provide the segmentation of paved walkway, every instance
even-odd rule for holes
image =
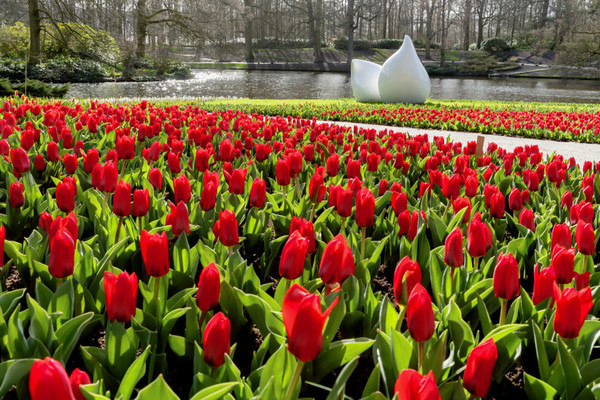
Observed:
[[[448,131],[425,129],[364,124],[347,122],[331,121],[318,121],[322,123],[332,123],[344,126],[352,126],[356,125],[365,128],[373,128],[379,130],[388,129],[388,131],[396,131],[408,133],[412,135],[424,134],[428,134],[432,141],[434,136],[442,136],[451,140],[465,144],[471,141],[476,141],[478,136],[485,136],[484,152],[487,148],[487,143],[494,142],[500,147],[508,151],[512,151],[515,147],[529,145],[538,145],[540,151],[545,155],[549,155],[553,153],[561,154],[567,159],[571,157],[575,158],[576,162],[582,166],[584,161],[591,161],[596,162],[600,161],[600,144],[595,144],[534,139],[501,135],[494,135],[468,132]]]

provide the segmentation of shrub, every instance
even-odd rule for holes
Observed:
[[[96,61],[65,56],[61,56],[49,60],[32,67],[29,74],[32,78],[38,79],[47,82],[95,82],[104,81],[107,75],[102,64]]]
[[[162,77],[182,79],[186,79],[191,77],[191,73],[189,67],[178,60],[169,59],[163,58],[157,58],[153,60],[153,65],[156,72],[156,77]]]
[[[353,40],[353,50],[371,50],[371,43],[366,40]],[[334,48],[338,50],[348,50],[348,38],[336,38],[333,42]]]
[[[372,48],[387,49],[398,49],[402,46],[403,40],[399,39],[381,39],[373,42],[372,47]]]
[[[33,79],[27,81],[27,85],[24,83],[18,83],[12,86],[8,79],[2,78],[0,81],[0,96],[12,96],[17,91],[23,93],[27,92],[28,95],[33,97],[60,98],[64,96],[69,89],[68,85],[55,86]]]
[[[490,53],[505,51],[509,51],[510,47],[505,40],[498,38],[490,38],[484,40],[481,44],[481,49]]]
[[[115,40],[108,32],[101,30],[97,30],[88,25],[76,23],[60,23],[55,26],[45,26],[45,39],[42,44],[42,51],[48,58],[52,58],[60,56],[73,56],[93,59],[105,62],[114,63],[119,59],[120,52]]]
[[[21,22],[17,22],[15,25],[0,27],[0,55],[10,58],[25,59],[29,46],[29,28]]]
[[[440,76],[452,76],[456,75],[457,71],[457,69],[452,65],[444,65],[443,67],[436,65],[426,65],[425,68],[429,75]]]

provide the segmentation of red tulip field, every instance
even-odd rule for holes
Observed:
[[[114,103],[35,100],[17,97],[2,100],[0,113],[1,153],[0,216],[0,396],[9,399],[366,399],[600,399],[600,259],[597,251],[600,234],[600,163],[578,164],[567,156],[541,154],[536,146],[521,146],[509,152],[490,142],[479,155],[474,141],[465,146],[436,137],[320,123],[326,114],[249,113],[238,110],[204,110],[201,103]],[[552,136],[550,124],[526,115],[507,112],[500,117],[542,136]],[[597,141],[593,117],[581,134],[582,140]],[[482,110],[467,117],[485,123],[490,114]],[[444,123],[466,124],[462,114]],[[580,134],[565,127],[563,140]],[[371,114],[385,119],[389,109]]]

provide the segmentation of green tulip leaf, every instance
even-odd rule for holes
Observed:
[[[190,400],[215,400],[222,399],[226,394],[230,393],[233,388],[239,383],[237,382],[226,382],[212,385],[205,388],[196,393]]]
[[[347,363],[341,371],[336,380],[326,400],[337,400],[343,395],[346,383],[356,368],[358,364],[359,355]]]
[[[128,400],[130,399],[134,389],[140,379],[144,376],[146,369],[146,361],[150,352],[151,346],[147,346],[140,356],[130,365],[125,374],[116,393],[116,397],[121,396],[122,400]]]
[[[558,342],[558,352],[560,364],[563,372],[566,386],[566,399],[568,400],[575,399],[583,387],[582,377],[576,362],[572,355],[569,352],[563,341],[559,337]]]
[[[2,377],[0,383],[0,398],[3,398],[11,388],[12,386],[17,384],[21,379],[28,375],[35,360],[36,359],[23,358],[22,359],[10,360],[0,363],[0,377]]]
[[[552,386],[545,382],[526,373],[524,373],[524,384],[525,390],[527,394],[529,399],[544,400],[552,400],[558,397],[558,393]]]
[[[162,375],[159,375],[154,381],[139,391],[138,395],[135,400],[152,400],[156,399],[167,400],[178,400],[180,399],[165,381]]]
[[[344,365],[353,358],[361,354],[372,346],[375,340],[364,338],[356,338],[354,339],[341,340],[332,342],[327,350],[323,351],[313,362],[313,370],[317,381],[319,381],[326,375],[335,369]]]

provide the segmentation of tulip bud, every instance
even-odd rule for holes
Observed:
[[[327,158],[326,163],[326,172],[329,177],[335,177],[337,174],[339,170],[340,165],[339,160],[339,156],[336,154],[332,154]]]
[[[579,252],[585,255],[593,255],[595,252],[595,234],[593,226],[591,223],[586,223],[580,220],[577,225],[575,232],[575,236],[577,247]]]
[[[521,193],[518,188],[514,188],[510,193],[509,198],[509,209],[513,211],[517,211],[521,209],[523,205],[523,203]]]
[[[120,180],[116,188],[113,198],[113,213],[118,216],[121,217],[129,216],[131,213],[131,184],[122,180]]]
[[[187,204],[191,197],[191,190],[190,183],[188,179],[185,175],[182,175],[178,178],[173,179],[174,199],[175,203],[182,201]]]
[[[283,322],[289,339],[288,348],[289,352],[303,362],[311,361],[318,356],[322,348],[323,340],[323,329],[330,312],[334,308],[338,301],[337,297],[331,305],[323,313],[321,310],[319,296],[315,294],[311,294],[300,285],[294,284],[286,293],[283,300],[282,309]]]
[[[295,231],[299,231],[303,237],[307,238],[308,244],[308,253],[314,253],[316,250],[316,245],[314,227],[312,222],[303,219],[298,217],[292,217],[290,228],[290,236]]]
[[[357,195],[356,202],[356,207],[355,218],[358,226],[365,228],[373,225],[375,204],[375,197],[371,191],[365,187],[360,190]]]
[[[498,355],[496,345],[492,337],[477,346],[469,353],[463,379],[463,387],[469,391],[474,396],[483,398],[487,395],[491,383],[492,375]]]
[[[198,283],[198,289],[196,295],[196,301],[199,309],[206,312],[216,307],[219,303],[220,289],[220,276],[218,268],[213,262],[204,267],[201,272]]]
[[[82,393],[80,387],[82,385],[86,385],[91,383],[89,376],[86,372],[77,368],[73,370],[69,378],[70,383],[73,394],[76,400],[85,400],[85,396]]]
[[[434,332],[435,328],[435,321],[431,299],[426,289],[419,283],[414,286],[414,287],[407,301],[407,324],[411,337],[418,342],[424,342],[430,339]]]
[[[477,212],[471,221],[467,229],[467,249],[471,257],[484,257],[492,244],[492,239],[491,232],[488,226],[481,221],[481,215]]]
[[[555,272],[554,272],[553,268],[549,267],[543,269],[538,272],[538,265],[536,264],[534,268],[534,286],[532,300],[534,305],[536,305],[550,297],[552,298],[552,302],[554,302],[554,298],[555,292],[554,287],[557,281]]]
[[[300,232],[296,230],[291,233],[283,248],[281,255],[279,267],[279,273],[284,279],[293,280],[302,275],[308,247],[308,240],[302,236]]]
[[[525,208],[523,208],[520,213],[519,216],[519,223],[524,226],[528,229],[533,232],[535,232],[535,216],[533,211],[529,209]]]
[[[324,167],[317,167],[315,174],[311,178],[309,184],[309,194],[310,200],[314,203],[319,203],[322,201],[327,190],[327,188],[324,183]]]
[[[572,243],[572,237],[571,232],[569,226],[565,223],[561,224],[557,224],[553,226],[551,237],[551,247],[550,249],[552,253],[556,245],[560,245],[562,247],[566,248],[570,248]]]
[[[405,305],[407,304],[407,300],[417,283],[421,284],[421,271],[418,262],[411,260],[409,256],[405,256],[398,264],[395,270],[393,282],[393,289],[394,295],[398,304]]]
[[[56,278],[64,278],[73,274],[74,266],[75,241],[67,230],[63,228],[58,231],[52,238],[50,242],[50,253],[48,265],[50,274]]]
[[[22,174],[30,170],[30,161],[28,156],[26,152],[22,148],[10,149],[10,156],[14,171],[18,174]]]
[[[557,245],[552,252],[552,261],[551,266],[556,276],[556,279],[559,284],[570,284],[575,274],[574,269],[575,249],[571,248],[567,249],[559,245]]]
[[[103,167],[100,186],[102,191],[106,193],[112,193],[116,190],[118,177],[118,172],[116,164],[113,162],[107,162]]]
[[[445,241],[444,263],[452,268],[457,268],[463,265],[463,235],[460,227],[456,227],[448,236]]]
[[[411,369],[406,369],[400,372],[394,388],[394,393],[398,394],[398,400],[439,400],[441,397],[432,370],[425,376],[421,375],[418,371]]]
[[[462,223],[465,223],[469,221],[471,212],[471,203],[469,199],[467,198],[462,197],[458,196],[460,197],[455,197],[453,201],[452,200],[453,212],[455,216],[461,209],[466,208],[465,214],[464,214],[462,219]]]
[[[157,277],[161,277],[168,273],[169,269],[169,258],[168,243],[166,233],[162,231],[162,234],[149,234],[146,230],[142,230],[140,237],[140,248],[146,271],[149,276]]]
[[[250,194],[249,202],[249,206],[252,207],[262,208],[266,201],[266,182],[258,177],[254,179],[251,187]]]
[[[244,193],[245,184],[247,172],[246,168],[241,169],[241,168],[233,171],[231,175],[225,174],[229,184],[229,192],[234,194],[238,194],[240,195]]]
[[[204,187],[201,194],[200,203],[202,210],[207,211],[211,210],[215,207],[216,203],[216,198],[218,189],[216,185],[215,185],[213,181],[209,181]]]
[[[342,188],[337,190],[337,197],[336,210],[339,216],[343,218],[348,218],[352,213],[353,192],[349,189],[344,189]]]
[[[341,284],[351,275],[353,275],[355,268],[354,257],[343,234],[339,234],[328,242],[325,248],[320,262],[319,275],[325,284],[331,285],[337,283]]]
[[[150,184],[151,184],[155,191],[161,189],[162,187],[162,175],[161,171],[157,168],[151,168],[148,174],[148,180]]]
[[[490,203],[490,215],[495,218],[503,218],[505,210],[505,199],[501,192],[496,192],[491,196]]]
[[[290,169],[290,162],[288,158],[284,158],[282,159],[278,159],[276,165],[276,180],[278,185],[283,186],[288,186],[291,180]]]
[[[74,210],[75,206],[74,201],[75,194],[76,194],[71,182],[67,181],[68,182],[59,182],[56,187],[55,196],[58,207],[62,212],[68,213]]]
[[[190,233],[189,218],[189,213],[186,204],[181,201],[176,206],[172,203],[170,203],[170,212],[167,216],[166,220],[166,224],[172,226],[172,232],[175,236],[179,236],[183,232]]]
[[[75,400],[68,375],[61,363],[47,356],[44,360],[39,359],[33,362],[29,376],[29,392],[32,400]]]
[[[24,200],[23,185],[19,182],[12,182],[9,187],[9,202],[12,208],[21,208],[24,204]]]
[[[135,189],[133,195],[133,201],[132,214],[136,217],[140,217],[144,216],[148,213],[149,207],[149,194],[148,189]]]
[[[593,306],[593,300],[590,287],[587,287],[579,291],[571,287],[567,287],[562,293],[557,292],[556,311],[553,324],[554,331],[564,339],[577,338],[587,315]]]
[[[36,171],[40,172],[44,171],[45,167],[46,167],[46,163],[44,158],[43,155],[39,154],[37,154],[34,159],[34,166],[36,170]]]
[[[508,300],[518,296],[520,292],[519,275],[519,268],[516,260],[512,254],[509,253],[505,255],[501,254],[498,257],[497,264],[493,276],[493,285],[495,296],[502,299]]]
[[[230,353],[230,343],[231,325],[229,319],[221,312],[216,313],[206,325],[203,335],[203,349],[204,347],[203,357],[205,362],[214,367],[218,367],[223,364],[225,355]]]
[[[239,242],[238,227],[238,223],[236,217],[234,213],[228,210],[223,210],[219,212],[219,218],[217,222],[216,220],[215,226],[219,225],[218,226],[219,238],[222,244],[228,247],[237,245]]]
[[[136,312],[136,306],[138,287],[138,280],[135,273],[129,275],[126,271],[116,275],[108,271],[104,271],[104,286],[106,301],[106,306],[107,318],[111,321],[117,321],[123,323],[129,322]]]

